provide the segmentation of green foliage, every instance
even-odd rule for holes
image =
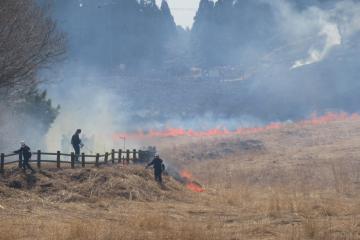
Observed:
[[[15,103],[14,109],[18,116],[22,117],[24,119],[30,119],[38,123],[37,125],[42,126],[41,129],[45,134],[58,115],[60,110],[60,106],[53,107],[52,102],[47,96],[47,91],[41,91],[33,87],[29,92],[25,94],[22,100]]]

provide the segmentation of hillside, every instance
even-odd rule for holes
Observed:
[[[359,160],[360,150],[360,120],[354,120],[336,121],[327,123],[310,125],[293,124],[285,125],[279,129],[270,130],[259,133],[221,138],[217,137],[210,141],[194,140],[192,144],[181,143],[162,147],[167,159],[182,166],[191,165],[191,169],[202,183],[209,184],[215,179],[220,183],[230,182],[238,184],[247,184],[266,187],[274,187],[278,184],[282,187],[285,181],[289,189],[293,190],[301,185],[310,190],[319,189],[323,190],[327,189],[332,190],[336,187],[338,191],[346,191],[342,188],[349,187],[354,190],[360,187],[360,164]]]
[[[206,186],[208,192],[214,192],[215,202],[222,202],[237,209],[234,218],[224,221],[226,226],[231,229],[233,236],[246,236],[246,239],[360,239],[360,209],[358,203],[360,195],[360,121],[355,119],[325,123],[315,123],[311,125],[289,124],[281,128],[254,134],[225,137],[216,137],[211,140],[183,138],[179,141],[162,144],[162,151],[166,158],[180,168],[189,168],[198,181]]]
[[[165,186],[160,186],[152,181],[152,171],[146,170],[141,166],[123,166],[94,168],[90,169],[58,170],[47,168],[33,175],[24,175],[16,169],[9,170],[2,176],[0,186],[0,215],[2,219],[0,239],[92,239],[96,240],[115,239],[327,239],[360,239],[359,175],[360,165],[358,158],[360,151],[360,120],[346,120],[317,125],[306,125],[290,124],[282,128],[250,135],[196,139],[186,138],[173,138],[159,144],[161,155],[172,168],[189,170],[195,180],[204,185],[205,192],[199,193],[191,192],[170,176],[165,176]]]
[[[39,198],[42,198],[54,203],[83,202],[92,203],[102,199],[125,200],[148,201],[155,201],[160,198],[165,199],[175,199],[179,198],[178,194],[183,192],[182,185],[171,178],[167,177],[167,184],[163,186],[156,184],[153,180],[152,172],[144,170],[143,167],[137,166],[129,168],[119,165],[115,167],[92,168],[84,169],[67,169],[63,170],[53,169],[46,169],[46,166],[35,174],[25,174],[20,170],[16,168],[9,169],[3,174],[0,185],[0,194],[11,197],[16,196],[21,196],[25,192]]]

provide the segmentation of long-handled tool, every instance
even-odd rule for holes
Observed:
[[[93,153],[93,151],[89,149],[89,148],[84,145],[82,145],[82,148],[84,148],[90,152],[92,155]]]

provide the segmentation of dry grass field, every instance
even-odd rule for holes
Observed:
[[[72,170],[70,169],[58,170],[47,167],[33,175],[25,175],[14,168],[7,169],[0,182],[0,239],[78,239],[91,240],[142,239],[215,239],[233,240],[240,239],[297,239],[345,240],[360,239],[360,121],[340,121],[314,126],[303,126],[291,124],[285,127],[251,135],[196,139],[182,138],[163,141],[158,145],[161,155],[171,168],[189,170],[193,175],[195,180],[203,185],[205,192],[199,193],[192,192],[171,177],[166,175],[164,187],[157,184],[152,180],[152,170],[146,170],[141,166],[122,166]]]

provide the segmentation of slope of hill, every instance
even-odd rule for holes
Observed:
[[[218,183],[220,178],[222,183],[230,181],[227,177],[231,176],[231,182],[238,184],[246,183],[252,185],[273,187],[278,184],[282,185],[286,183],[288,188],[294,190],[300,184],[304,184],[308,190],[342,188],[339,184],[356,189],[360,187],[360,163],[358,159],[360,155],[360,120],[349,120],[347,121],[337,121],[328,123],[311,125],[290,124],[281,128],[260,133],[247,135],[222,138],[215,138],[210,141],[200,141],[190,144],[183,144],[174,148],[173,146],[165,147],[164,151],[166,158],[175,163],[180,163],[180,167],[190,165],[192,170],[201,181],[208,184],[215,178]],[[343,189],[336,189],[343,192]]]
[[[313,126],[303,126],[291,124],[283,128],[241,137],[207,138],[200,140],[181,138],[181,145],[177,138],[169,140],[161,145],[161,154],[167,161],[168,165],[187,170],[200,182],[204,185],[206,191],[201,193],[191,192],[167,175],[163,188],[152,181],[152,173],[138,166],[103,167],[99,169],[86,169],[44,170],[34,175],[24,175],[15,169],[9,170],[1,177],[0,190],[1,239],[92,239],[96,240],[129,239],[305,239],[360,239],[359,177],[360,163],[358,159],[360,152],[360,120],[348,120]]]
[[[156,184],[150,171],[143,170],[143,167],[137,166],[129,168],[121,165],[113,167],[94,168],[82,169],[64,169],[66,170],[50,169],[46,170],[46,167],[35,174],[24,174],[21,170],[14,168],[7,170],[2,176],[0,185],[1,189],[0,193],[7,197],[7,189],[11,189],[10,194],[20,194],[25,192],[52,202],[95,202],[100,199],[110,199],[148,201],[155,201],[159,198],[168,199],[178,199],[177,194],[183,190],[180,184],[171,178],[167,178],[167,184],[163,186]]]

